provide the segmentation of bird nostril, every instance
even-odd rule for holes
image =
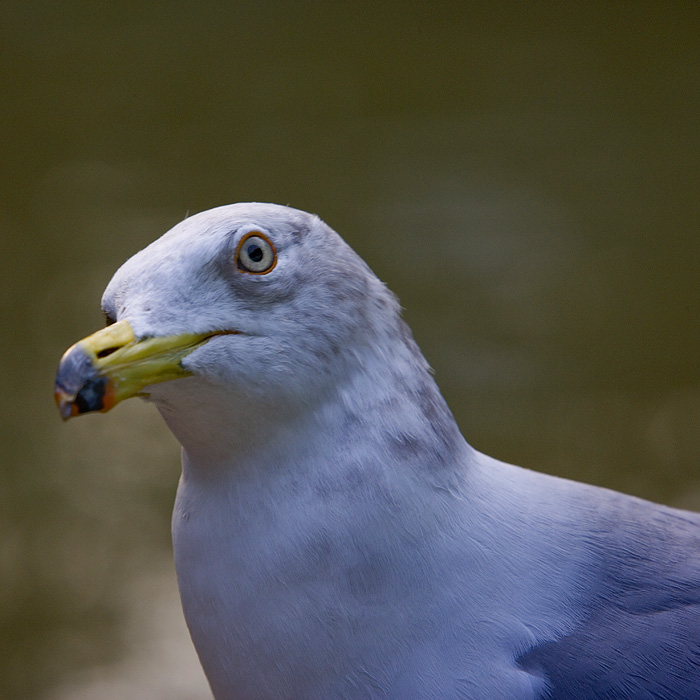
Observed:
[[[120,348],[117,346],[112,346],[114,347],[109,347],[102,350],[101,350],[96,354],[97,358],[103,358],[111,354]]]

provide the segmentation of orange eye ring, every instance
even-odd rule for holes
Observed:
[[[237,247],[235,257],[237,269],[241,272],[259,275],[266,274],[272,271],[277,263],[277,256],[275,247],[266,235],[259,231],[251,231],[243,236]]]

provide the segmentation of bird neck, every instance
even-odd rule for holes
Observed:
[[[385,455],[393,464],[397,462],[419,471],[428,466],[436,478],[450,478],[449,473],[467,460],[470,448],[464,440],[420,353],[409,336],[404,343],[389,349],[378,343],[355,355],[342,371],[311,397],[277,397],[273,400],[247,400],[235,392],[228,394],[222,390],[214,397],[210,386],[198,392],[195,385],[188,397],[186,408],[158,405],[170,428],[183,446],[187,467],[193,472],[230,472],[233,464],[239,477],[246,468],[259,473],[261,469],[305,469],[314,462],[347,462],[360,444],[363,453],[379,460]]]

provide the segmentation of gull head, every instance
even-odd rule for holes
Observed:
[[[154,401],[170,425],[185,409],[191,422],[200,410],[203,421],[215,422],[218,414],[294,411],[317,402],[360,369],[369,376],[378,354],[381,367],[401,362],[396,345],[412,344],[394,296],[341,237],[314,215],[280,205],[248,203],[223,206],[189,217],[124,263],[110,282],[101,301],[108,327],[76,343],[64,355],[57,375],[56,400],[63,418],[109,409],[126,398],[137,395]]]

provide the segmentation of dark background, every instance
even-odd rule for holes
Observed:
[[[698,320],[700,244],[700,11],[696,3],[334,3],[330,2],[170,3],[5,2],[0,5],[1,176],[0,189],[1,438],[0,487],[0,698],[192,698],[207,697],[182,623],[170,564],[169,515],[179,470],[178,448],[152,409],[133,400],[110,413],[61,424],[51,398],[54,369],[65,347],[102,325],[100,293],[118,265],[189,213],[237,200],[275,201],[316,212],[344,236],[401,298],[407,317],[468,440],[481,450],[507,461],[685,507],[700,507],[700,385]]]

